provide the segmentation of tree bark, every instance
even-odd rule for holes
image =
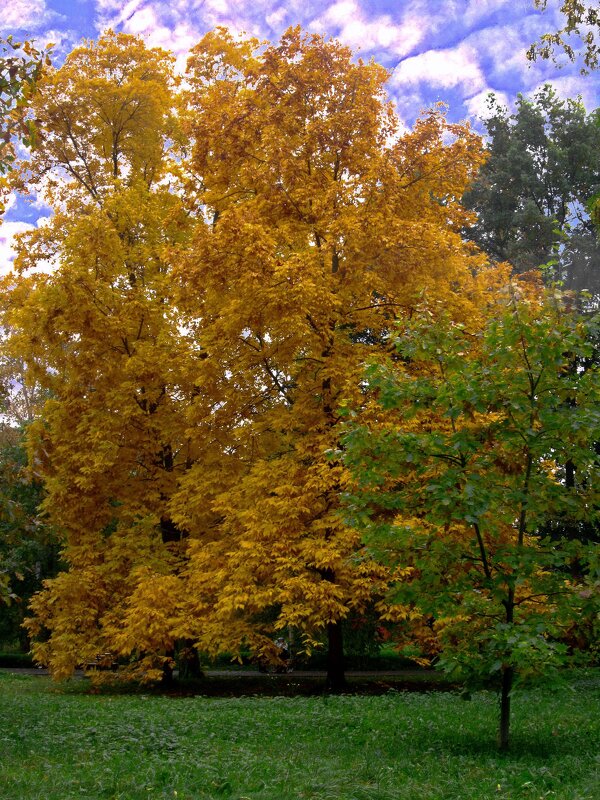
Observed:
[[[510,713],[511,693],[514,675],[514,671],[512,667],[504,667],[502,671],[502,683],[500,703],[499,751],[504,752],[508,751],[509,747]]]
[[[179,677],[185,679],[201,679],[204,675],[201,665],[198,652],[191,641],[189,642],[185,641],[185,646],[178,652],[179,664]]]
[[[169,652],[163,663],[163,674],[161,682],[163,686],[169,687],[173,685],[174,680],[173,669],[171,664],[171,660],[173,656],[173,652]]]
[[[343,691],[346,687],[345,666],[344,662],[343,639],[341,622],[329,622],[327,626],[328,644],[327,667],[327,678],[326,682],[327,690],[334,693]]]

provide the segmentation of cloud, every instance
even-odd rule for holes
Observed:
[[[281,29],[283,23],[288,13],[284,6],[280,6],[267,15],[265,19],[270,28],[277,30]]]
[[[542,89],[545,83],[551,83],[552,87],[560,99],[565,100],[570,98],[574,99],[580,96],[585,109],[589,112],[598,107],[597,87],[593,81],[582,81],[578,75],[570,76],[564,75],[564,76],[556,78],[551,81],[542,81],[530,90],[524,93],[528,98],[532,99],[536,93]]]
[[[45,0],[6,0],[0,7],[0,30],[6,31],[23,30],[39,30],[61,16],[55,12],[48,9]]]
[[[389,55],[400,57],[407,55],[423,40],[425,27],[423,19],[418,15],[409,13],[397,24],[389,14],[369,17],[356,0],[340,0],[327,8],[327,10],[307,25],[309,29],[326,34],[335,34],[343,43],[360,52],[378,52],[385,51]]]
[[[4,276],[12,270],[13,262],[17,253],[15,239],[18,235],[44,226],[50,223],[50,216],[41,216],[36,220],[36,224],[20,221],[3,222],[0,226],[0,276]],[[30,274],[43,272],[50,273],[56,269],[57,263],[54,258],[51,260],[39,260],[34,268],[25,274]]]
[[[523,36],[521,31],[510,26],[492,26],[480,29],[467,38],[468,43],[482,53],[485,58],[493,63],[494,68],[501,70],[507,70],[518,64],[519,68],[527,69],[528,62],[525,57],[525,52],[529,44],[529,37]]]
[[[496,84],[529,85],[538,81],[548,65],[540,63],[533,64],[526,59],[526,51],[537,34],[531,25],[524,19],[519,26],[505,24],[486,27],[474,32],[464,40],[465,44],[475,49],[479,54],[489,81]]]
[[[144,5],[144,0],[130,0],[124,4],[121,0],[96,0],[96,28],[101,33],[108,29],[118,29],[129,21],[137,11],[143,10]]]
[[[483,90],[487,83],[479,63],[478,53],[473,47],[465,44],[461,44],[455,48],[439,50],[429,50],[416,56],[401,61],[395,70],[390,82],[393,87],[400,87],[404,84],[413,85],[423,83],[446,89],[460,87],[465,95],[473,95]]]
[[[507,6],[515,6],[514,0],[469,0],[466,5],[466,8],[462,16],[463,24],[467,27],[471,27],[480,21],[501,11],[505,11]]]
[[[110,28],[142,36],[149,46],[159,46],[173,51],[181,68],[185,66],[185,57],[190,48],[198,42],[205,32],[219,25],[228,27],[234,32],[242,32],[262,38],[266,35],[277,36],[290,24],[302,20],[315,0],[293,0],[282,5],[281,0],[173,0],[169,4],[156,0],[130,0],[126,4],[120,0],[96,0],[96,27],[100,32]]]

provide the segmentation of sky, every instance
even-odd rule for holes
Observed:
[[[560,97],[581,96],[588,111],[596,107],[600,98],[600,73],[582,77],[577,66],[564,59],[562,69],[547,61],[528,62],[524,52],[541,34],[560,28],[560,0],[548,0],[546,12],[537,11],[532,0],[329,0],[129,0],[2,0],[0,7],[0,38],[12,33],[15,39],[34,38],[39,46],[53,41],[55,65],[84,38],[95,38],[108,28],[142,36],[149,46],[159,46],[174,52],[183,71],[188,50],[209,30],[218,25],[274,42],[291,25],[300,24],[305,30],[337,38],[364,59],[373,58],[390,70],[388,91],[403,125],[410,128],[421,111],[440,101],[446,103],[451,121],[469,120],[479,130],[486,110],[486,99],[492,91],[503,104],[512,107],[519,92],[530,98],[545,83],[552,83]],[[10,242],[15,233],[37,223],[47,212],[43,208],[14,197],[0,232],[0,273],[11,258]]]

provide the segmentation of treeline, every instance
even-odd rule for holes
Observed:
[[[385,92],[386,70],[374,63],[356,62],[341,44],[291,28],[276,45],[237,39],[217,28],[193,49],[184,83],[174,74],[172,55],[114,32],[74,50],[59,70],[47,69],[30,104],[38,138],[30,157],[15,174],[14,186],[41,196],[54,212],[46,224],[20,237],[14,269],[3,281],[2,323],[7,381],[14,363],[37,406],[26,432],[29,477],[44,489],[41,505],[27,517],[59,540],[63,567],[31,600],[27,626],[35,657],[61,679],[102,652],[117,654],[130,676],[159,679],[178,651],[235,654],[247,648],[258,658],[277,660],[276,636],[293,632],[298,647],[309,651],[326,643],[330,688],[344,686],[343,625],[368,619],[419,660],[442,659],[469,678],[500,675],[507,699],[514,678],[558,662],[593,639],[597,569],[572,532],[584,524],[593,543],[597,510],[598,385],[592,314],[598,294],[598,243],[585,206],[599,190],[599,117],[545,89],[534,101],[519,100],[515,114],[493,106],[487,147],[467,125],[450,124],[439,111],[427,113],[403,136]],[[540,531],[552,521],[552,545]],[[543,288],[539,265],[554,289]]]

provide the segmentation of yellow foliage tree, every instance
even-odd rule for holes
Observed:
[[[162,576],[175,576],[182,557],[184,535],[166,514],[166,503],[190,457],[181,427],[181,406],[187,401],[180,377],[181,350],[185,348],[176,307],[172,303],[169,249],[186,238],[188,223],[176,188],[175,168],[168,149],[178,136],[173,107],[172,57],[161,50],[149,50],[135,37],[109,33],[96,42],[87,43],[72,52],[61,69],[47,72],[32,103],[41,135],[38,148],[21,172],[21,184],[36,187],[55,212],[47,224],[21,238],[15,272],[4,280],[4,322],[11,333],[8,349],[26,359],[28,380],[38,381],[50,395],[38,418],[29,428],[30,467],[45,483],[46,497],[42,509],[64,539],[63,557],[68,568],[32,601],[31,634],[47,633],[34,647],[35,656],[49,665],[56,678],[68,675],[78,663],[91,660],[98,652],[115,649],[127,599],[136,594],[145,569]],[[167,657],[173,639],[146,638],[137,651]],[[133,652],[122,642],[120,652]]]
[[[291,28],[277,45],[238,40],[217,28],[192,51],[186,92],[175,96],[170,57],[135,38],[111,33],[74,51],[63,68],[45,76],[35,111],[40,121],[40,145],[20,180],[38,187],[55,210],[48,225],[23,238],[16,273],[6,279],[5,323],[12,332],[10,348],[25,355],[28,374],[52,395],[30,431],[31,464],[46,485],[45,511],[64,535],[67,570],[34,599],[30,630],[44,639],[34,650],[59,678],[100,651],[131,655],[146,674],[154,677],[182,639],[211,654],[250,646],[257,655],[276,656],[273,635],[290,627],[308,648],[327,635],[330,687],[343,686],[342,621],[373,609],[384,613],[389,570],[364,551],[358,533],[344,523],[339,509],[349,478],[339,457],[342,399],[358,407],[364,392],[361,376],[364,359],[389,351],[387,333],[427,297],[437,298],[451,318],[477,326],[502,277],[459,233],[469,219],[458,201],[482,160],[481,141],[466,127],[447,124],[441,109],[428,113],[404,136],[385,94],[386,70],[374,63],[354,62],[348,48]],[[35,271],[50,258],[52,273]]]
[[[179,263],[180,292],[177,303],[204,356],[191,376],[198,393],[186,412],[190,438],[199,457],[180,482],[169,506],[178,526],[194,532],[187,571],[190,618],[196,620],[199,646],[209,651],[238,650],[245,641],[263,655],[272,650],[270,635],[292,626],[310,648],[322,631],[328,632],[328,682],[333,689],[343,684],[341,622],[353,613],[359,614],[382,599],[388,575],[363,549],[358,534],[344,523],[338,509],[348,480],[344,466],[331,454],[339,448],[341,398],[360,404],[362,364],[367,356],[387,351],[386,335],[395,319],[410,313],[425,295],[439,298],[453,319],[477,321],[499,276],[459,235],[467,217],[458,200],[483,159],[479,138],[466,127],[447,124],[441,109],[426,114],[410,133],[400,136],[398,121],[385,95],[386,70],[374,63],[354,62],[348,48],[293,28],[275,46],[236,40],[223,28],[208,34],[194,50],[189,64],[188,125],[193,145],[188,167],[190,210],[205,219]],[[207,507],[217,516],[207,525]]]

